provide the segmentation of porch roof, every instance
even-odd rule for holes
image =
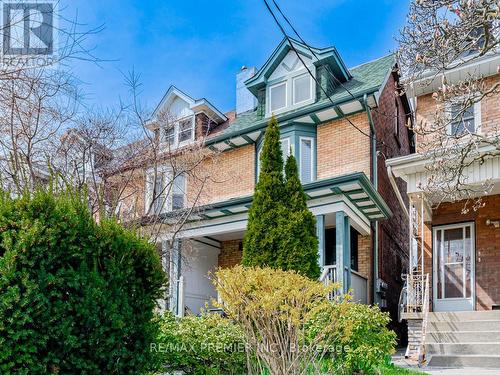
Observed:
[[[354,173],[316,181],[304,185],[304,189],[309,201],[335,195],[344,195],[369,221],[390,217],[392,213],[388,206],[380,195],[374,188],[365,174],[361,172]],[[209,219],[238,214],[247,212],[252,203],[253,196],[247,196],[239,198],[231,199],[206,206],[200,211],[204,212],[200,216],[205,219]]]

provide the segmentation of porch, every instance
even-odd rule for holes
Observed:
[[[488,340],[478,336],[478,342],[467,335],[469,325],[477,331],[489,330],[488,324],[497,328],[497,311],[500,307],[500,157],[486,158],[483,163],[472,163],[466,170],[466,180],[470,190],[479,192],[463,200],[449,201],[442,196],[439,200],[426,194],[425,186],[430,176],[426,168],[428,161],[419,154],[388,160],[387,164],[394,176],[403,178],[407,183],[407,193],[409,198],[410,250],[410,265],[400,300],[400,318],[407,320],[409,342],[407,356],[429,361],[433,364],[439,363],[438,358],[451,362],[454,357],[473,359],[485,352],[477,352],[473,344],[488,345]],[[451,346],[453,342],[464,342],[464,348],[457,357],[456,348]],[[481,197],[481,204],[472,208],[471,200]],[[481,360],[485,363],[490,359],[485,357]]]
[[[312,183],[305,186],[305,191],[309,198],[308,206],[316,218],[319,243],[318,248],[319,261],[322,268],[321,280],[326,283],[337,282],[342,286],[336,293],[351,291],[355,302],[366,303],[371,302],[373,285],[372,278],[373,259],[370,221],[389,216],[390,211],[364,174],[355,174]],[[241,262],[243,248],[242,243],[247,224],[247,213],[252,201],[251,197],[245,197],[213,205],[204,209],[201,220],[190,222],[183,231],[180,239],[170,253],[168,270],[171,280],[177,280],[171,284],[168,306],[180,315],[187,313],[198,314],[203,307],[213,307],[210,301],[218,298],[217,294],[210,281],[208,275],[219,267],[231,267]],[[168,238],[161,238],[165,244]]]

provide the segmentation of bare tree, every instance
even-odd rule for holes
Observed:
[[[54,158],[58,153],[60,137],[72,126],[81,108],[82,97],[77,78],[72,74],[70,65],[73,60],[84,60],[94,63],[100,62],[86,46],[86,40],[89,36],[99,32],[101,27],[94,29],[85,29],[76,19],[67,19],[55,8],[50,10],[50,17],[58,22],[43,25],[45,33],[53,35],[54,39],[49,41],[55,50],[53,54],[39,55],[25,46],[25,52],[18,52],[8,56],[4,53],[1,60],[0,71],[0,174],[1,188],[17,193],[27,190],[32,191],[38,183],[46,183],[54,166]],[[26,30],[25,25],[37,21],[30,3],[15,3],[19,9],[15,14],[23,16],[13,16],[9,18],[10,22],[0,28],[1,38],[10,45],[17,45],[24,42]],[[20,28],[22,32],[14,32]]]
[[[482,163],[487,158],[500,155],[500,130],[498,124],[484,127],[480,130],[475,126],[472,109],[475,104],[500,94],[499,79],[490,79],[471,73],[457,81],[449,79],[451,70],[467,66],[499,53],[500,31],[500,10],[498,0],[412,0],[406,25],[402,30],[399,39],[398,58],[403,71],[405,90],[412,91],[418,85],[435,85],[432,96],[435,106],[434,112],[421,118],[417,118],[413,129],[419,142],[419,148],[431,161],[428,166],[429,179],[423,187],[435,203],[445,200],[466,200],[464,211],[482,206],[481,196],[491,188],[487,182],[477,187],[467,182],[467,168],[475,163]]]

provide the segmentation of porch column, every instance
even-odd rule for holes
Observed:
[[[169,244],[168,241],[161,241],[161,256],[162,268],[168,279],[170,279],[170,256],[171,252],[169,248]],[[163,312],[169,309],[170,303],[169,298],[170,300],[170,293],[168,289],[164,291],[164,295],[160,303],[161,308],[162,312]]]
[[[317,215],[316,218],[316,230],[318,241],[318,253],[319,255],[318,260],[321,271],[325,264],[325,228],[324,215]]]
[[[179,294],[178,282],[181,275],[181,248],[182,248],[180,240],[175,240],[172,247],[170,255],[171,260],[170,263],[169,288],[170,294],[170,310],[177,315],[181,314],[180,313],[178,304],[179,300],[178,292]]]
[[[350,261],[351,257],[350,240],[350,226],[349,217],[342,211],[336,212],[336,263],[337,279],[342,285],[342,289],[344,293],[347,293],[351,284],[351,272]]]

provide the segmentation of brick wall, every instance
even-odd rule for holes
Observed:
[[[475,259],[476,287],[476,310],[490,310],[493,305],[500,305],[500,228],[496,228],[492,225],[486,226],[486,219],[496,220],[500,220],[500,195],[494,195],[483,198],[485,205],[476,212],[470,212],[466,214],[461,213],[464,206],[464,202],[448,203],[443,203],[433,211],[433,216],[432,223],[426,223],[424,236],[425,256],[425,272],[430,274],[432,281],[432,226],[469,222],[474,222],[475,226],[475,245],[476,255]]]
[[[241,263],[242,255],[241,246],[242,240],[232,240],[230,241],[225,241],[221,243],[221,250],[218,257],[218,266],[221,268],[228,268],[232,267]]]
[[[488,96],[481,101],[481,130],[485,135],[493,133],[498,133],[500,130],[500,107],[498,104],[500,101],[500,93],[497,92],[495,95]],[[421,124],[428,129],[430,124],[434,122],[436,112],[441,111],[443,107],[436,102],[432,97],[432,94],[428,94],[417,97],[417,103],[416,118],[417,124]],[[430,134],[428,135],[417,135],[416,139],[417,148],[417,152],[424,152],[427,145],[434,135]],[[486,87],[490,87],[500,81],[500,73],[484,80]]]
[[[355,172],[363,172],[370,178],[370,139],[358,131],[345,119],[337,119],[321,125],[317,128],[317,179],[323,179]],[[363,112],[347,117],[359,128],[368,135],[370,131],[369,124],[366,112]]]
[[[198,201],[202,204],[208,204],[253,194],[255,179],[255,145],[248,145],[233,150],[224,152],[219,154],[213,158],[205,160],[200,167],[201,171],[193,177],[188,178],[188,201],[193,202],[200,188],[199,176],[203,175],[209,178],[203,186],[201,197]]]
[[[373,288],[372,285],[373,266],[372,261],[373,257],[372,246],[372,236],[364,236],[358,235],[358,271],[360,274],[368,279],[368,301],[372,301]]]
[[[403,105],[403,98],[396,93],[395,75],[392,73],[379,99],[379,107],[372,111],[373,119],[376,127],[378,143],[377,152],[378,191],[391,210],[393,214],[390,218],[378,222],[379,234],[379,254],[378,265],[380,278],[388,284],[388,289],[386,295],[387,305],[394,324],[393,328],[397,330],[400,335],[404,335],[404,331],[397,324],[397,309],[400,293],[403,283],[401,274],[407,272],[408,256],[408,221],[393,189],[388,176],[385,160],[390,158],[410,154],[410,140],[406,125],[407,119]],[[397,179],[397,185],[407,207],[408,205],[406,194],[406,183],[401,179]],[[399,111],[395,108],[397,103]]]

